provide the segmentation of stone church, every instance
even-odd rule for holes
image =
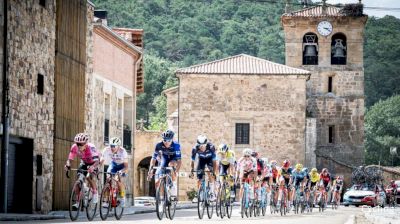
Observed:
[[[324,4],[282,14],[281,21],[285,36],[285,53],[286,65],[277,64],[263,59],[243,54],[222,59],[177,70],[176,74],[179,79],[179,87],[165,91],[168,101],[168,111],[175,114],[167,114],[170,126],[178,133],[178,139],[182,146],[183,156],[183,166],[179,181],[180,196],[184,198],[187,191],[195,186],[193,180],[188,179],[184,171],[189,171],[190,155],[191,149],[196,142],[196,136],[204,132],[214,144],[228,143],[240,157],[242,148],[249,147],[260,151],[262,156],[280,161],[290,159],[293,164],[300,162],[309,167],[328,168],[333,175],[344,175],[348,184],[351,167],[363,164],[364,109],[363,32],[368,17],[362,13],[362,5],[356,4],[351,5],[356,11]]]

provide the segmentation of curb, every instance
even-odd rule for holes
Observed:
[[[15,216],[2,216],[0,217],[0,221],[22,221],[39,220],[46,220],[59,219],[63,219],[67,218],[63,215],[40,215],[32,216],[26,215],[20,216],[22,215],[19,215]]]
[[[124,215],[130,215],[141,214],[152,213],[156,212],[156,211],[155,207],[154,209],[150,209],[135,211],[124,213]],[[180,210],[187,209],[196,208],[197,206],[197,204],[193,205],[188,205],[176,207],[176,210]]]

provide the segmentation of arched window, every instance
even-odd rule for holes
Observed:
[[[338,33],[332,36],[331,49],[331,64],[334,65],[346,65],[347,57],[347,46],[346,37],[345,35],[341,33]]]
[[[316,34],[312,33],[306,33],[303,38],[303,65],[318,65],[318,38]]]

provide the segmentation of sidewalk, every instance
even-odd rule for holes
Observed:
[[[52,211],[47,214],[20,214],[10,213],[4,214],[6,213],[0,213],[0,221],[19,221],[40,220],[63,219],[69,219],[69,211]],[[147,213],[151,213],[156,211],[154,206],[145,207],[141,206],[133,206],[129,207],[125,207],[123,215],[130,215]],[[196,208],[198,203],[184,202],[178,202],[176,210],[185,209]],[[84,210],[84,212],[80,212],[79,218],[85,218],[86,214]],[[98,210],[96,216],[100,216]]]
[[[395,208],[396,209],[392,208],[384,207],[386,208],[371,208],[363,210],[364,216],[369,222],[376,224],[389,224],[387,223],[396,224],[400,224],[400,218],[399,213],[400,215],[400,209],[399,207]]]

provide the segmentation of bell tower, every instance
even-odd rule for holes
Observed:
[[[285,35],[285,55],[286,65],[311,71],[311,76],[307,83],[307,108],[305,113],[307,117],[305,159],[307,167],[327,168],[334,174],[339,171],[338,167],[349,165],[354,166],[363,164],[364,158],[363,154],[364,124],[364,79],[363,56],[363,37],[365,25],[368,17],[363,14],[363,6],[360,1],[340,8],[328,5],[325,0],[321,5],[309,7],[298,11],[288,12],[282,15],[281,20]]]

